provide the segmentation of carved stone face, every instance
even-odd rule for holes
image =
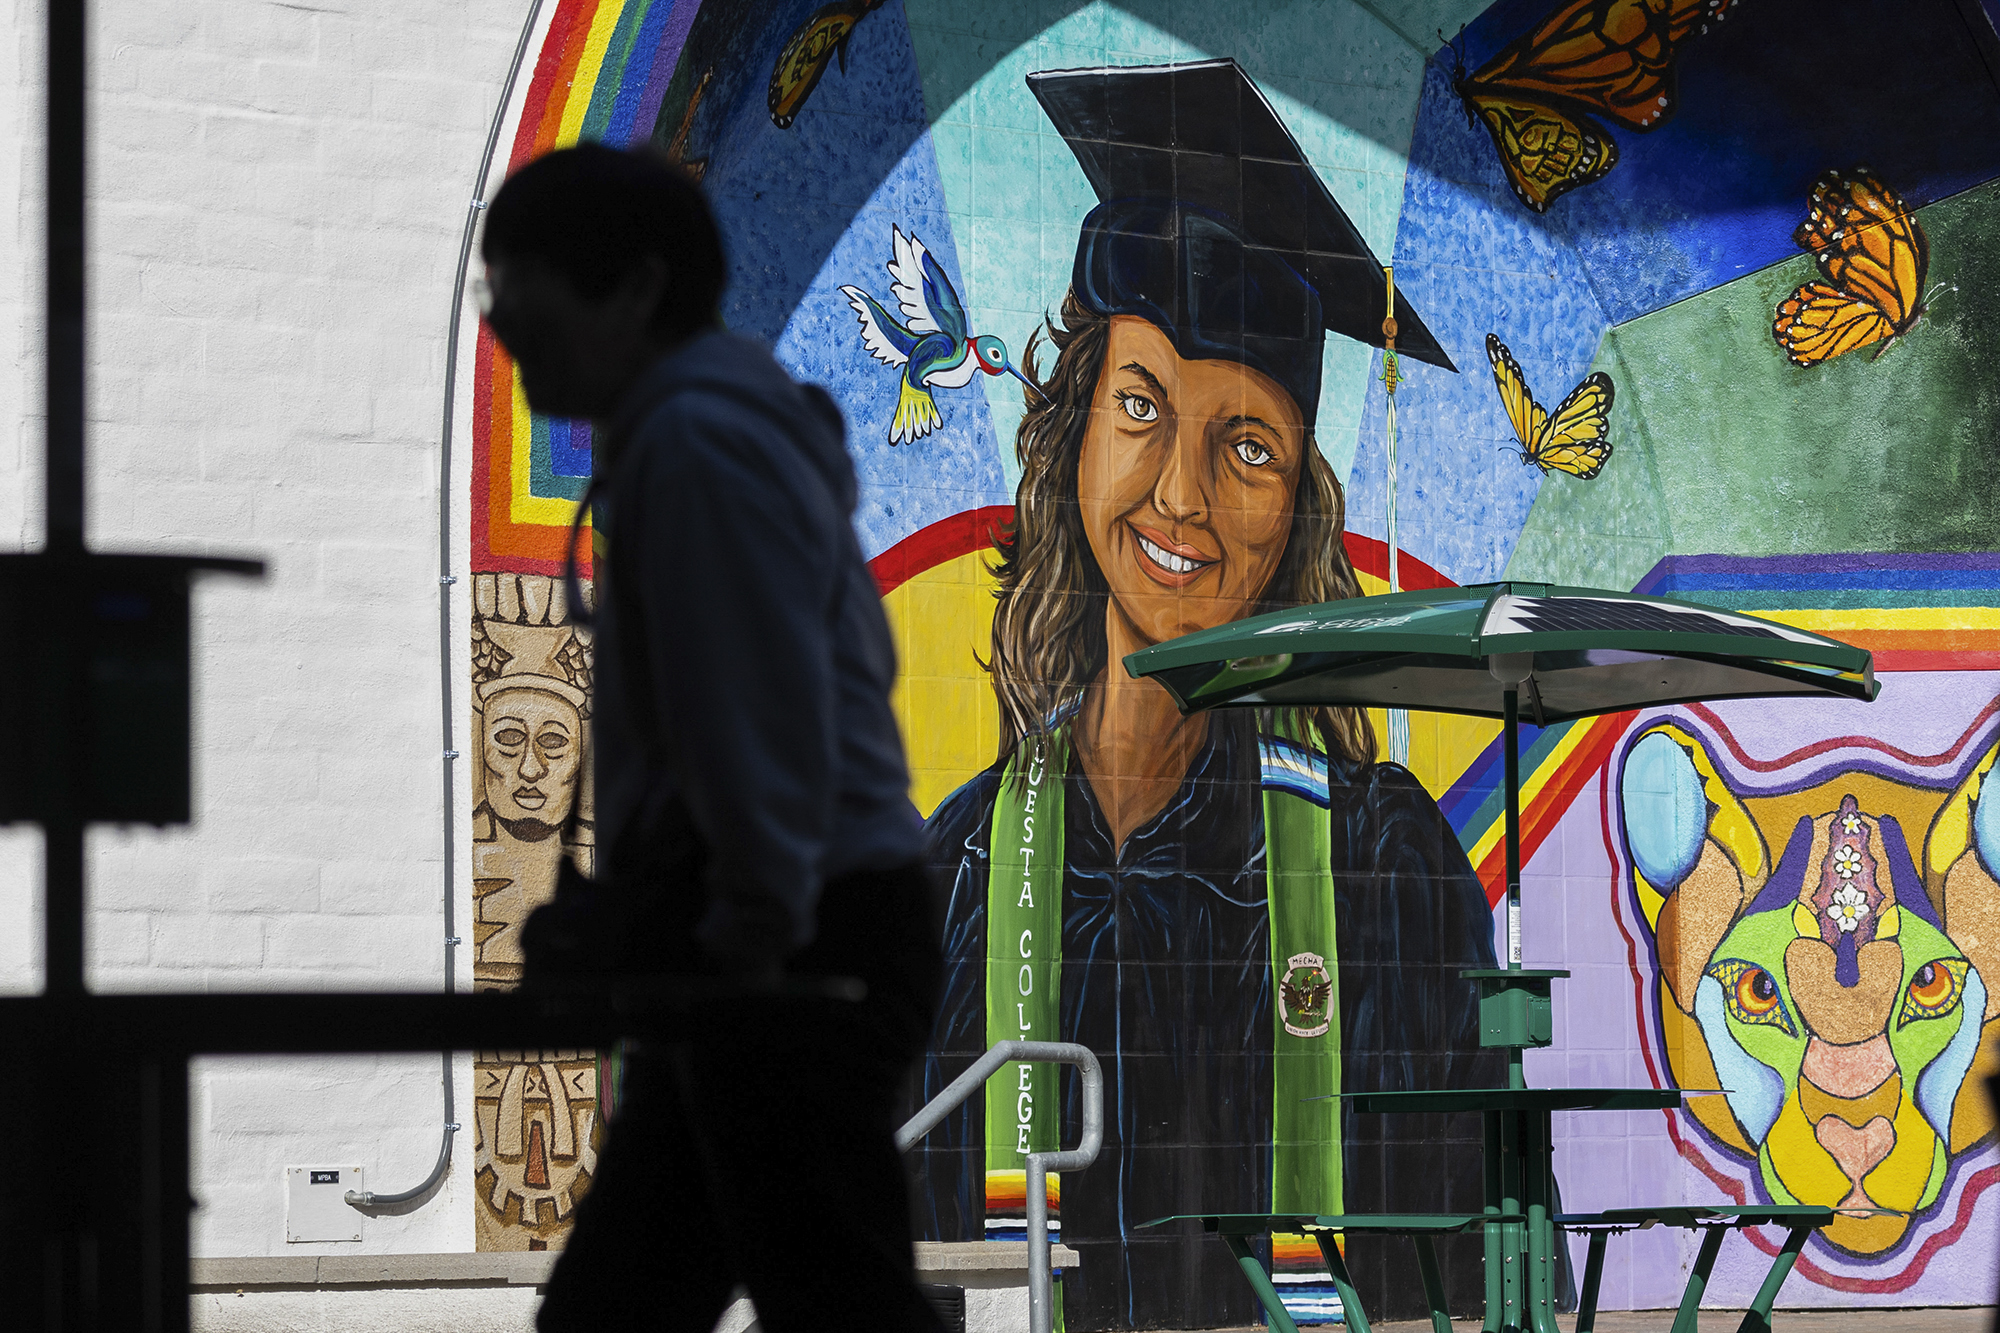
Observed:
[[[482,741],[486,799],[496,818],[510,824],[528,821],[556,827],[568,818],[576,792],[582,757],[582,723],[576,708],[562,697],[533,687],[497,691],[486,700]]]

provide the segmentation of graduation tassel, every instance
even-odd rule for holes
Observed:
[[[1394,317],[1395,301],[1393,266],[1385,266],[1386,308],[1382,328],[1385,340],[1382,376],[1386,392],[1387,509],[1386,514],[1389,592],[1400,592],[1397,522],[1398,453],[1396,393],[1400,377],[1396,345],[1397,323]],[[1409,755],[1409,726],[1407,709],[1389,709],[1387,755],[1390,762],[1407,766]]]

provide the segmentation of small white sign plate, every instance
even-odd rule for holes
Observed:
[[[362,1238],[362,1214],[344,1201],[347,1192],[365,1190],[364,1169],[358,1166],[337,1167],[291,1167],[286,1170],[288,1242],[359,1242]]]

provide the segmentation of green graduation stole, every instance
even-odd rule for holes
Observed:
[[[1278,735],[1260,737],[1274,1033],[1271,1211],[1330,1214],[1343,1210],[1339,1102],[1341,1075],[1335,895],[1331,869],[1326,756],[1315,748]],[[1064,849],[1064,785],[1070,742],[1066,728],[1024,742],[1007,764],[994,804],[990,834],[987,906],[986,1033],[988,1045],[1005,1039],[1062,1041],[1059,1030]],[[1025,1205],[1025,1155],[1059,1149],[1058,1066],[1024,1063],[1007,1067],[987,1081],[985,1096],[986,1225],[989,1232],[1018,1230]],[[1321,1266],[1311,1240],[1300,1237],[1278,1254],[1281,1268],[1316,1270]],[[1058,1184],[1049,1179],[1051,1226],[1059,1216]],[[1188,1200],[1188,1207],[1219,1206],[1219,1202]]]
[[[989,846],[989,883],[987,899],[986,1034],[988,1045],[1005,1040],[1059,1041],[1063,866],[1063,789],[1068,757],[1067,729],[1028,739],[1008,762],[994,804]],[[1008,1066],[986,1082],[986,1227],[1010,1231],[1024,1225],[1026,1155],[1059,1150],[1059,1065],[1026,1062]],[[1049,1176],[1051,1228],[1059,1224],[1059,1186],[1056,1176]]]

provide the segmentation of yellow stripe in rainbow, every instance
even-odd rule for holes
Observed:
[[[1591,738],[1593,731],[1605,725],[1606,719],[1593,718],[1571,726],[1540,764],[1522,777],[1520,805],[1524,815],[1561,771],[1565,761]],[[1469,852],[1469,859],[1477,867],[1499,849],[1505,833],[1504,817],[1484,831]]]
[[[1905,670],[1989,670],[2000,666],[2000,608],[1967,606],[1757,610],[1750,613],[1841,640],[1871,652],[1877,672]]]
[[[612,34],[629,0],[601,0],[589,27],[576,68],[585,76],[572,79],[568,98],[564,104],[552,147],[567,147],[577,143],[598,82],[604,71],[605,57]]]
[[[1273,1271],[1293,1273],[1322,1272],[1326,1270],[1325,1259],[1317,1241],[1313,1237],[1301,1234],[1273,1232],[1271,1236],[1272,1264]],[[1343,1238],[1336,1237],[1337,1246],[1344,1255]]]
[[[576,503],[566,498],[533,495],[531,481],[532,452],[530,447],[516,447],[511,451],[510,466],[509,518],[516,524],[562,527],[566,529],[574,518]],[[516,365],[513,375],[513,440],[524,446],[532,439],[533,419]]]
[[[989,1170],[985,1177],[985,1195],[986,1211],[990,1214],[1024,1213],[1026,1197],[1026,1171],[1018,1170]],[[1049,1209],[1060,1213],[1060,1177],[1054,1172],[1045,1175],[1046,1198]]]
[[[509,171],[552,149],[573,145],[587,135],[619,143],[648,136],[679,56],[697,0],[562,0],[553,7],[528,83],[508,158]],[[517,370],[510,359],[484,335],[478,352],[474,430],[474,568],[553,573],[560,569],[562,543],[575,512],[574,501],[560,494],[536,494],[537,478],[549,479],[549,426],[529,413]],[[581,483],[558,473],[566,490]]]

